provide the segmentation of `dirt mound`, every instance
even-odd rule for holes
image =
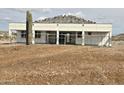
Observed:
[[[124,46],[120,46],[109,48],[88,47],[88,46],[67,46],[62,45],[58,46],[54,45],[35,45],[27,46],[23,45],[21,46],[0,47],[0,84],[124,84]]]

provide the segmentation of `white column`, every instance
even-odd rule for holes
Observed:
[[[82,45],[85,45],[85,41],[84,38],[85,40],[84,36],[85,34],[83,30],[82,33]]]
[[[76,36],[75,40],[75,44],[77,44],[77,33],[76,31],[76,35],[75,38]]]
[[[111,48],[112,44],[112,32],[110,30],[109,35],[109,45]]]
[[[83,30],[82,28],[82,45],[85,45],[85,36],[84,27],[84,23],[82,26]]]
[[[35,30],[32,30],[32,44],[35,44]]]
[[[12,42],[12,32],[10,28],[9,30],[9,40],[11,44]]]
[[[57,24],[57,28],[56,39],[56,44],[59,45],[59,26],[58,28],[59,24]]]
[[[59,31],[57,30],[56,40],[56,44],[59,45]]]
[[[35,35],[34,24],[32,26],[32,44],[35,44]]]

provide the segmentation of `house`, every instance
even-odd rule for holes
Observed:
[[[88,23],[67,23],[59,22],[57,21],[56,23],[52,21],[52,22],[47,23],[43,22],[33,22],[32,31],[32,43],[35,44],[58,44],[56,45],[62,44],[66,44],[83,45],[88,45],[105,46],[111,46],[112,30],[112,24],[108,23],[92,23],[94,22]],[[11,32],[16,30],[17,32],[17,36],[16,41],[19,43],[25,43],[26,41],[26,24],[24,23],[10,23],[9,26],[9,34],[11,37]]]

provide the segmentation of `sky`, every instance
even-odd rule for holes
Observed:
[[[31,8],[33,9],[29,8],[0,8],[0,30],[8,31],[8,26],[9,22],[25,22],[26,20],[26,11],[29,10],[32,12],[33,20],[34,21],[39,19],[43,19],[48,17],[52,17],[60,15],[73,15],[84,18],[84,19],[89,20],[95,21],[97,23],[112,23],[113,29],[112,27],[113,31],[113,35],[118,35],[116,34],[124,33],[124,25],[123,27],[124,19],[124,8]]]

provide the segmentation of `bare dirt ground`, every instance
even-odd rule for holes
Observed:
[[[114,46],[110,48],[103,47],[99,48],[100,47],[87,46],[65,45],[67,46],[61,45],[58,46],[54,45],[32,45],[28,46],[24,45],[0,45],[0,84],[124,84],[124,45]]]

